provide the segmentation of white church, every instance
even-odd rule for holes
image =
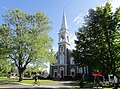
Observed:
[[[75,65],[74,59],[71,54],[72,52],[73,51],[69,49],[70,47],[70,38],[69,31],[66,19],[66,16],[64,12],[63,11],[62,24],[58,34],[59,38],[58,45],[58,50],[56,54],[56,63],[52,64],[50,67],[50,77],[53,78],[65,78],[63,77],[67,76],[76,77],[74,76],[78,73],[83,74],[88,74],[88,67],[79,67]]]

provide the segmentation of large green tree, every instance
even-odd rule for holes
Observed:
[[[74,50],[73,56],[74,56],[76,64],[83,66],[89,66],[90,69],[95,70],[95,72],[100,72],[105,74],[106,73],[115,73],[119,71],[118,69],[120,68],[120,8],[116,9],[116,11],[114,12],[112,12],[112,8],[110,3],[107,2],[105,6],[96,7],[96,9],[91,9],[90,8],[89,13],[85,18],[85,22],[84,24],[79,30],[76,34],[77,38],[76,42],[75,40],[76,46],[76,50]]]
[[[52,39],[53,38],[49,37],[49,32],[51,29],[50,22],[47,16],[43,13],[41,13],[37,11],[35,15],[29,14],[26,13],[18,9],[13,9],[15,10],[8,10],[4,16],[3,17],[5,24],[6,25],[1,26],[0,31],[0,43],[4,48],[0,50],[8,50],[8,54],[9,56],[15,64],[18,69],[19,75],[19,81],[23,80],[22,79],[23,73],[27,67],[28,64],[35,65],[33,66],[38,66],[43,64],[47,62],[53,62],[54,58],[54,55],[52,49]]]
[[[11,65],[10,61],[11,61],[9,57],[8,56],[9,52],[11,51],[9,50],[8,49],[5,44],[3,40],[2,41],[3,35],[7,37],[7,34],[2,34],[2,30],[1,30],[0,31],[0,73],[4,74],[3,73],[6,75],[9,73],[7,72],[10,72],[11,68],[10,64]],[[0,29],[3,29],[2,28],[1,26]],[[5,26],[4,24],[3,26]],[[7,59],[7,60],[6,61],[6,59]]]

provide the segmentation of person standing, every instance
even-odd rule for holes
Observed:
[[[118,89],[119,83],[119,79],[117,74],[114,74],[114,88],[112,89]]]
[[[36,83],[39,87],[40,83],[38,81],[38,77],[36,73],[35,74],[33,78],[35,81],[34,82],[34,86]]]

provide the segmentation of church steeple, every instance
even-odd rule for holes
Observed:
[[[69,36],[69,32],[66,19],[65,11],[63,9],[63,13],[62,22],[61,29],[59,31],[59,44],[66,44],[70,45]]]
[[[63,30],[68,30],[67,22],[66,19],[65,10],[63,10],[63,15],[61,28],[62,30],[65,29]]]

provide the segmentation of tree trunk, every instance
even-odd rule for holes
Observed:
[[[23,69],[21,68],[18,69],[19,73],[19,81],[18,79],[19,82],[23,80]]]

